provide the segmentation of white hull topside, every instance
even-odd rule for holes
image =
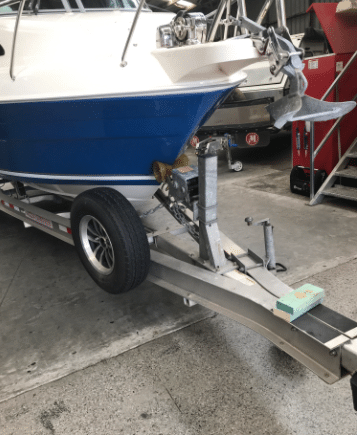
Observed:
[[[171,14],[145,12],[140,15],[136,29],[126,57],[127,67],[121,67],[121,57],[136,11],[107,10],[98,12],[41,13],[37,15],[23,15],[19,25],[15,53],[14,71],[15,81],[11,79],[9,74],[12,43],[16,15],[4,16],[0,18],[1,43],[6,53],[1,59],[0,78],[0,102],[16,102],[128,96],[182,93],[200,91],[204,89],[227,88],[240,84],[246,76],[242,69],[255,62],[262,60],[250,39],[230,39],[225,41],[172,48],[156,48],[156,30],[159,25],[166,24],[172,19]]]

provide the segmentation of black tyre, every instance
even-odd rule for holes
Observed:
[[[126,292],[136,287],[146,279],[150,263],[150,251],[145,230],[134,208],[126,198],[114,189],[106,188],[96,188],[82,193],[74,201],[71,211],[71,223],[74,242],[81,261],[91,277],[105,291],[116,294]]]

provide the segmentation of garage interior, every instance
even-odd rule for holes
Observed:
[[[94,283],[81,264],[74,247],[32,227],[26,229],[21,221],[1,212],[0,239],[0,431],[1,435],[54,434],[109,435],[113,434],[192,435],[231,435],[357,434],[357,417],[353,408],[349,376],[331,385],[325,383],[303,365],[256,332],[224,316],[199,305],[188,307],[181,297],[147,281],[128,293],[117,295],[106,294]],[[277,273],[279,279],[296,290],[307,282],[325,290],[324,305],[357,322],[356,296],[357,264],[357,203],[347,199],[328,196],[318,205],[311,207],[309,197],[290,192],[290,176],[293,164],[293,128],[273,136],[268,147],[247,149],[232,148],[232,158],[243,162],[244,169],[240,172],[229,171],[225,152],[218,153],[218,217],[220,229],[234,241],[264,257],[263,229],[247,225],[244,218],[253,217],[255,221],[269,218],[273,226],[277,262],[283,264],[287,270]],[[304,0],[301,10],[291,10],[292,2],[286,2],[289,33],[301,33],[310,21],[306,11],[313,2]],[[177,228],[178,224],[169,214],[160,210],[144,219],[148,228]],[[193,0],[198,10],[208,13],[217,7],[219,2]],[[174,2],[152,0],[148,4],[175,12],[181,10]],[[248,16],[255,18],[264,2],[247,2]],[[197,165],[195,149],[189,146],[187,153],[190,164]],[[273,25],[276,17],[268,15],[266,19]]]

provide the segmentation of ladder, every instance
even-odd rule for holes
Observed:
[[[340,184],[335,184],[338,178],[348,178],[357,179],[357,167],[349,166],[350,159],[357,159],[357,137],[346,152],[341,158],[333,170],[322,185],[318,191],[310,201],[310,205],[315,205],[320,204],[325,196],[330,196],[342,198],[350,200],[357,201],[357,188],[344,186]]]
[[[314,186],[314,176],[315,158],[327,142],[331,136],[340,126],[343,116],[342,116],[336,120],[336,121],[319,145],[315,148],[315,132],[314,122],[311,122],[310,131],[310,205],[315,205],[321,203],[324,195],[337,196],[348,199],[357,200],[357,189],[349,188],[350,189],[336,186],[331,193],[331,189],[336,180],[335,176],[353,178],[357,178],[357,175],[349,169],[346,169],[349,159],[353,158],[357,158],[357,149],[354,156],[352,155],[356,144],[356,140],[354,140],[351,146],[338,162],[334,169],[316,194],[314,194],[315,189]],[[343,69],[321,99],[323,101],[327,98],[331,91],[335,88],[357,58],[357,50],[349,60]],[[357,102],[357,93],[351,101]],[[339,175],[336,174],[338,171]]]

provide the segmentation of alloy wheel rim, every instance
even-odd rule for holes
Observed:
[[[99,272],[103,274],[108,275],[114,270],[115,260],[113,247],[110,239],[104,227],[97,219],[90,215],[86,215],[81,219],[79,227],[79,233],[82,246],[87,258],[93,267]]]

